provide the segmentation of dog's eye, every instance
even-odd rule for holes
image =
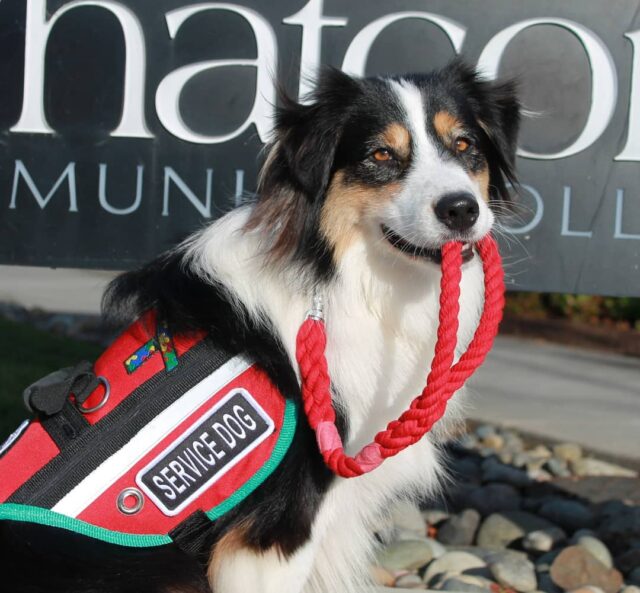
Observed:
[[[471,146],[471,140],[466,137],[458,137],[455,141],[455,150],[460,153],[464,153],[464,152],[468,151]]]
[[[376,161],[381,162],[392,160],[393,156],[389,150],[384,148],[380,148],[373,152],[372,156]]]

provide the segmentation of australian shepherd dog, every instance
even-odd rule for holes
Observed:
[[[348,451],[354,453],[404,410],[422,389],[434,351],[437,327],[441,245],[451,240],[464,241],[459,349],[466,347],[476,326],[483,301],[482,267],[472,245],[492,230],[497,205],[510,198],[520,108],[511,82],[484,81],[473,69],[457,61],[431,74],[357,78],[329,68],[320,75],[315,92],[304,104],[282,97],[254,202],[235,209],[150,264],[116,278],[104,298],[107,312],[128,321],[154,307],[175,333],[206,329],[220,345],[248,353],[263,367],[286,398],[301,399],[295,352],[295,337],[316,292],[324,297],[327,338],[327,357],[339,428]],[[373,532],[395,499],[433,494],[444,474],[439,445],[452,422],[461,417],[459,393],[434,431],[374,471],[354,479],[336,478],[324,465],[313,434],[303,416],[298,423],[293,443],[278,469],[248,498],[212,525],[206,536],[206,555],[195,559],[168,545],[156,550],[122,548],[52,528],[23,524],[1,531],[1,578],[11,592],[154,592],[281,593],[361,591],[375,547]]]

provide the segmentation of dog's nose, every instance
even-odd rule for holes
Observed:
[[[465,231],[471,228],[477,220],[479,215],[479,206],[474,196],[469,193],[464,192],[447,194],[436,203],[434,208],[437,218],[450,229],[460,231]]]

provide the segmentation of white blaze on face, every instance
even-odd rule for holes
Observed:
[[[445,242],[453,238],[452,233],[435,215],[434,208],[439,199],[450,193],[468,192],[473,195],[478,203],[480,211],[478,219],[469,232],[468,241],[478,241],[490,230],[494,220],[493,215],[483,198],[477,181],[467,173],[461,164],[443,154],[427,131],[426,110],[420,90],[408,81],[390,81],[393,92],[397,94],[400,104],[405,112],[406,124],[410,132],[412,141],[412,161],[408,172],[402,183],[402,189],[394,199],[387,202],[382,212],[382,222],[406,240],[416,245],[433,248],[439,247]]]

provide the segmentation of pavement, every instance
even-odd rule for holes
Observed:
[[[484,365],[469,382],[473,395],[468,415],[475,419],[505,424],[526,432],[556,440],[576,441],[591,449],[615,456],[640,459],[640,359],[505,336],[500,336]],[[114,272],[0,266],[0,301],[13,301],[28,307],[38,307],[46,310],[81,313],[97,313],[102,292]]]
[[[472,418],[505,424],[524,431],[558,440],[574,441],[594,450],[617,456],[640,459],[640,359],[500,335],[486,361],[469,383],[474,393],[471,399],[472,409],[467,413]]]

